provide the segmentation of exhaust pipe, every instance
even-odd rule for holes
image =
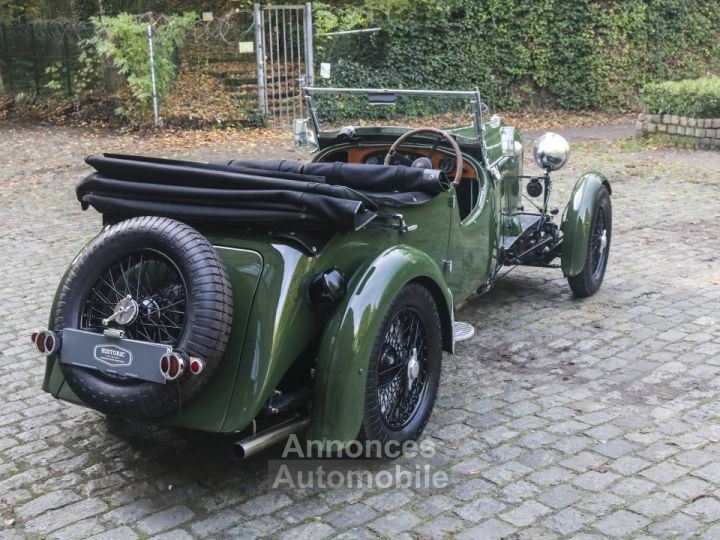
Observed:
[[[270,447],[292,435],[301,431],[310,423],[309,417],[294,417],[273,427],[234,443],[234,451],[236,456],[241,459],[244,459]]]

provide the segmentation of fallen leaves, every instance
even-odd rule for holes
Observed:
[[[243,70],[243,66],[230,62],[203,64],[198,62],[182,66],[171,94],[161,101],[160,116],[166,126],[189,129],[251,125],[255,120],[257,87],[253,80],[254,75]],[[152,116],[148,106],[143,116],[126,120],[115,116],[114,110],[131,99],[126,90],[121,89],[117,92],[79,105],[72,101],[60,102],[54,100],[14,103],[12,97],[0,97],[2,103],[12,103],[12,107],[0,108],[0,114],[19,121],[43,120],[56,125],[70,125],[114,127],[131,125],[136,129],[147,129],[151,127]],[[635,113],[611,113],[600,111],[529,110],[518,111],[491,111],[501,116],[503,122],[522,130],[535,130],[598,126],[626,123],[635,121]],[[423,124],[444,127],[457,124],[459,113],[446,113],[410,119],[400,118],[396,119],[343,121],[360,125],[382,124],[402,126]],[[466,116],[463,123],[470,124],[471,120]],[[297,116],[302,116],[298,103]]]
[[[292,142],[292,135],[289,129],[257,128],[225,128],[221,129],[201,130],[185,130],[181,129],[165,130],[134,135],[132,144],[143,143],[143,152],[161,151],[180,151],[211,147],[224,147],[230,150],[234,148],[241,148],[245,152],[255,148],[259,149],[268,146],[289,146]]]
[[[600,111],[574,111],[552,110],[526,110],[518,112],[514,111],[497,112],[502,118],[504,123],[512,125],[521,130],[536,130],[583,127],[606,126],[633,122],[636,118],[636,113],[611,113]]]
[[[231,124],[246,124],[252,120],[249,116],[248,112],[257,107],[257,87],[239,92],[230,92],[221,79],[205,71],[186,69],[180,72],[174,86],[173,93],[163,102],[161,111],[164,124],[172,126],[208,127]]]
[[[288,129],[232,128],[205,130],[189,130],[171,129],[143,132],[103,128],[84,128],[45,126],[23,123],[3,125],[0,129],[0,136],[10,144],[4,155],[4,173],[11,176],[29,169],[39,172],[50,166],[56,166],[61,162],[82,166],[81,159],[88,154],[110,152],[155,155],[181,155],[205,148],[226,150],[230,154],[262,153],[274,148],[293,148],[292,134]],[[47,143],[57,147],[57,151],[48,162]],[[46,141],[42,146],[36,143],[40,140]]]

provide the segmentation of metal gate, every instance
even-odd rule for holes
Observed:
[[[313,54],[312,11],[311,2],[304,5],[288,5],[268,6],[254,5],[256,54],[258,85],[258,99],[259,107],[268,117],[270,124],[276,127],[290,126],[293,119],[305,116],[305,106],[301,90],[302,86],[313,84]]]

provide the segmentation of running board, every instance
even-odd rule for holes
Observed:
[[[454,341],[457,343],[466,340],[470,338],[474,335],[475,331],[474,327],[468,323],[456,321],[453,324]]]

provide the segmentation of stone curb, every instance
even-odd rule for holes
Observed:
[[[705,148],[720,149],[720,118],[698,118],[667,114],[658,114],[640,113],[636,122],[636,137],[640,138],[650,135],[666,135],[672,141],[682,146]]]

